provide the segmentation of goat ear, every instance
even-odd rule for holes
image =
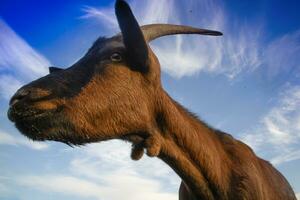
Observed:
[[[129,58],[129,63],[133,69],[139,71],[143,72],[147,72],[149,67],[147,66],[148,60],[148,48],[141,29],[132,12],[128,4],[123,0],[117,0],[115,6],[115,11],[120,29],[123,37],[123,41],[125,46],[127,50],[127,54]]]
[[[49,73],[51,73],[62,70],[61,68],[55,67],[49,67]]]

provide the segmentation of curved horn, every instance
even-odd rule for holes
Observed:
[[[151,25],[147,25],[141,26],[141,27],[144,37],[147,42],[149,42],[157,38],[168,35],[181,34],[199,34],[204,35],[219,36],[223,35],[221,32],[212,30],[202,29],[192,27],[188,26],[179,25],[165,24],[149,24]]]

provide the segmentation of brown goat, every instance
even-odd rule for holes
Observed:
[[[89,50],[85,56],[68,69],[50,68],[50,74],[32,82],[18,90],[11,100],[8,115],[10,119],[23,134],[34,140],[51,140],[63,142],[70,145],[76,145],[113,139],[120,139],[129,141],[133,143],[131,157],[136,160],[140,159],[145,149],[147,154],[152,157],[157,156],[170,166],[182,179],[179,194],[179,200],[193,200],[197,199],[210,200],[296,200],[295,194],[286,179],[269,163],[257,157],[248,146],[229,135],[206,125],[172,99],[162,88],[160,78],[160,63],[146,42],[165,35],[182,34],[223,35],[219,32],[183,26],[162,24],[155,24],[140,27],[126,2],[122,0],[117,0],[115,9],[121,33],[109,38],[99,38]]]

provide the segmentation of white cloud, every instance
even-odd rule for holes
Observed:
[[[8,100],[17,90],[18,89],[22,86],[22,82],[18,80],[14,77],[10,75],[1,75],[0,73],[0,98],[1,96],[5,99]]]
[[[115,141],[103,142],[99,144],[92,144],[82,148],[74,154],[76,155],[73,159],[70,164],[70,171],[74,174],[84,176],[84,177],[98,181],[107,173],[111,174],[115,174],[121,171],[125,174],[130,175],[134,177],[139,177],[146,180],[153,180],[159,184],[163,184],[165,189],[172,191],[177,191],[180,182],[180,178],[175,174],[171,168],[157,158],[150,158],[145,155],[141,160],[137,161],[132,161],[130,158],[130,145],[123,142],[114,140]]]
[[[300,193],[297,193],[296,196],[297,199],[300,200]]]
[[[47,192],[48,193],[61,193],[66,195],[83,197],[87,198],[104,199],[117,200],[121,199],[128,200],[138,200],[143,199],[147,200],[158,199],[174,200],[177,199],[177,195],[165,192],[159,192],[159,185],[155,181],[143,179],[125,174],[123,173],[115,173],[111,175],[104,175],[102,179],[103,183],[99,184],[88,180],[71,176],[59,175],[23,176],[17,178],[17,183],[23,186],[31,187],[31,188]],[[136,186],[138,186],[138,190],[135,190]]]
[[[49,194],[58,196],[62,195],[71,197],[73,196],[90,199],[104,199],[117,200],[121,199],[128,200],[138,200],[143,199],[148,200],[157,199],[174,200],[178,199],[178,191],[180,180],[168,166],[157,159],[147,158],[145,157],[138,162],[130,160],[130,145],[123,142],[114,140],[112,141],[88,145],[81,148],[66,149],[64,153],[69,153],[73,157],[70,161],[69,166],[65,166],[66,170],[64,174],[57,174],[53,173],[47,174],[21,174],[11,177],[14,183],[24,188],[28,188]],[[6,143],[15,144],[14,140],[10,138],[5,138]],[[4,141],[1,138],[3,134],[0,134],[0,141]],[[3,189],[12,190],[6,187]]]
[[[36,51],[10,28],[0,17],[0,85],[0,95],[6,99],[15,91],[15,89],[25,82],[27,82],[44,75],[48,73],[48,69],[46,68],[50,66],[49,61]]]
[[[35,142],[32,141],[24,137],[20,137],[12,136],[12,135],[7,133],[0,130],[0,145],[8,145],[21,146],[25,146],[35,150],[43,150],[49,147],[47,143]]]
[[[283,90],[279,97],[276,105],[263,117],[261,122],[259,126],[254,129],[252,133],[248,133],[243,136],[242,140],[243,140],[259,152],[264,151],[266,156],[270,157],[273,164],[278,164],[294,160],[300,159],[300,151],[298,147],[300,143],[300,98],[300,86],[293,86],[287,85]]]
[[[275,164],[273,165],[278,165],[282,163],[291,161],[300,159],[300,150],[295,149],[291,149],[287,148],[289,149],[282,151],[284,152],[276,156],[271,159],[271,163]]]
[[[172,0],[154,0],[150,1],[140,0],[132,0],[130,4],[140,24],[163,23],[183,24],[198,27],[219,30],[223,32],[224,36],[220,37],[198,36],[188,36],[180,35],[173,37],[167,37],[151,44],[162,65],[162,70],[175,77],[190,76],[202,72],[226,75],[230,79],[234,78],[242,72],[251,72],[259,68],[265,68],[264,74],[270,79],[280,74],[293,74],[300,77],[299,56],[300,50],[299,46],[300,30],[274,39],[269,42],[263,42],[265,39],[263,26],[260,22],[248,23],[239,18],[234,19],[227,13],[221,2],[215,1],[201,1],[187,0],[183,5],[180,1]],[[113,5],[106,8],[85,7],[83,10],[85,13],[82,18],[94,18],[109,28],[110,35],[119,30],[114,14]]]
[[[183,4],[179,1],[167,0],[139,1],[135,0],[131,2],[131,6],[140,24],[159,23],[164,23],[185,24],[199,27],[219,30],[224,32],[224,37],[194,36],[187,36],[179,35],[175,37],[165,38],[154,43],[152,46],[162,65],[162,69],[169,74],[175,77],[180,77],[201,72],[220,73],[224,74],[230,78],[234,77],[242,71],[250,71],[256,69],[260,64],[260,25],[255,24],[255,28],[250,25],[243,25],[236,20],[233,22],[226,13],[220,2],[212,1],[195,1],[191,0],[187,1]],[[114,31],[118,31],[117,25],[113,10],[113,5],[110,8],[98,9],[91,7],[84,9],[86,14],[82,17],[89,18],[96,18],[107,27],[113,27]],[[238,26],[229,26],[229,24],[238,24]]]
[[[87,6],[85,6],[82,11],[86,13],[80,17],[84,19],[95,18],[101,20],[99,21],[104,21],[106,22],[105,25],[109,25],[107,26],[113,29],[115,29],[118,25],[116,20],[115,19],[114,11],[111,9],[97,9],[93,7]]]
[[[99,192],[103,189],[98,185],[85,180],[69,176],[57,175],[43,175],[39,176],[26,176],[20,177],[17,179],[17,183],[23,186],[26,186],[31,187],[38,190],[47,191],[48,195],[51,192],[55,192],[84,197],[98,197],[99,199],[101,192]]]

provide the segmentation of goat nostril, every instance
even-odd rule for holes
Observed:
[[[11,98],[9,105],[12,106],[27,96],[30,92],[30,90],[21,89],[17,91],[15,95]]]

